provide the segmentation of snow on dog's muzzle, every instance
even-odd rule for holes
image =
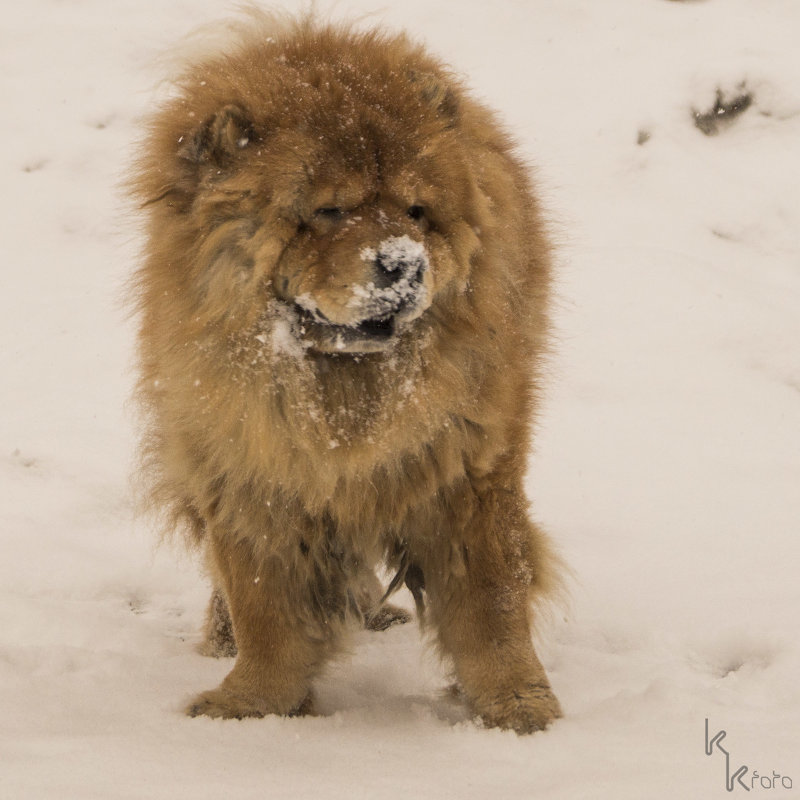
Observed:
[[[294,298],[299,334],[309,347],[320,352],[357,354],[383,351],[388,348],[405,325],[420,317],[431,303],[426,279],[430,266],[425,244],[405,236],[384,238],[375,248],[365,247],[359,253],[361,260],[370,264],[366,282],[352,284],[334,322],[311,294],[305,293]]]
[[[373,265],[374,279],[365,285],[357,285],[352,288],[352,297],[347,305],[354,310],[358,325],[391,317],[402,319],[414,318],[425,307],[426,291],[423,278],[429,267],[428,254],[423,244],[405,235],[400,237],[391,237],[382,241],[377,248],[365,248],[360,252],[361,259]]]

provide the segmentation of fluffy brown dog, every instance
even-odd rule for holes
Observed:
[[[546,324],[550,263],[547,243],[525,169],[490,112],[472,99],[446,68],[404,37],[256,15],[225,52],[189,65],[172,97],[154,117],[134,175],[135,195],[149,213],[146,256],[134,284],[139,311],[140,396],[148,419],[144,465],[150,480],[149,498],[205,548],[216,587],[210,610],[207,652],[239,654],[222,685],[195,698],[187,713],[234,718],[309,711],[313,678],[334,653],[347,616],[375,612],[374,564],[387,563],[427,602],[429,618],[472,711],[488,725],[528,732],[542,728],[561,713],[531,642],[531,596],[550,585],[553,570],[545,537],[529,520],[522,482]]]

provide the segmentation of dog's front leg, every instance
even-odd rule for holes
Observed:
[[[531,591],[547,580],[548,550],[544,535],[529,521],[522,492],[505,489],[474,490],[471,486],[463,487],[450,498],[449,509],[439,522],[440,528],[412,555],[422,567],[431,613],[442,649],[453,658],[457,677],[473,712],[488,726],[512,729],[521,734],[543,729],[562,713],[531,642]]]
[[[256,554],[248,540],[235,538],[212,529],[209,543],[211,560],[218,584],[223,589],[231,617],[238,653],[234,667],[218,688],[201,694],[188,705],[187,713],[192,716],[203,715],[226,718],[260,717],[269,714],[290,715],[311,712],[311,681],[330,650],[330,637],[311,630],[310,620],[314,615],[311,586],[303,581],[289,581],[286,576],[293,571],[278,554]]]

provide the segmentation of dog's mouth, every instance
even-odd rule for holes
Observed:
[[[349,353],[354,354],[364,354],[384,351],[392,345],[401,322],[398,312],[394,312],[364,319],[350,325],[333,324],[318,311],[312,313],[298,305],[294,305],[299,321],[299,334],[312,350],[322,353],[337,354]]]
[[[357,333],[365,337],[375,339],[385,339],[390,338],[394,335],[395,329],[395,317],[391,315],[368,319],[363,321],[356,326]]]
[[[432,301],[425,279],[429,269],[429,259],[423,243],[402,236],[386,238],[375,248],[365,247],[360,252],[360,259],[370,265],[364,271],[370,280],[331,287],[327,285],[318,297],[313,290],[282,297],[296,315],[295,331],[303,347],[322,353],[337,354],[348,353],[357,355],[389,350],[407,325],[424,313]]]

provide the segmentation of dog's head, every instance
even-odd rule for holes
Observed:
[[[277,314],[304,352],[365,354],[390,349],[421,318],[467,287],[472,258],[480,245],[482,199],[470,160],[465,154],[460,127],[459,87],[439,65],[404,39],[327,28],[317,29],[307,23],[301,35],[250,38],[228,57],[209,60],[191,69],[180,82],[180,95],[154,121],[154,135],[137,189],[149,202],[159,204],[158,225],[172,225],[172,247],[182,251],[175,263],[177,290],[192,298],[197,316],[228,330],[244,330],[256,317]]]

